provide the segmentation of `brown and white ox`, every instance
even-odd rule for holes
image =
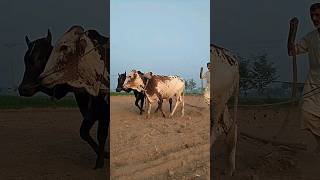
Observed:
[[[95,168],[102,168],[104,164],[105,146],[107,137],[108,137],[110,117],[109,83],[110,62],[109,59],[109,39],[98,34],[98,32],[90,30],[86,31],[80,26],[72,26],[69,30],[62,35],[53,48],[42,72],[39,77],[42,87],[55,90],[57,86],[66,85],[71,87],[71,91],[75,93],[76,99],[84,119],[80,129],[80,135],[93,149],[97,155],[96,164]],[[90,135],[90,131],[96,122],[98,122],[97,135],[98,145]]]
[[[176,103],[169,117],[173,116],[179,104],[181,104],[181,117],[185,116],[184,115],[184,97],[185,81],[178,76],[171,76],[155,75],[151,72],[145,73],[143,75],[138,73],[136,70],[132,70],[127,76],[123,86],[124,89],[130,89],[128,88],[134,89],[140,92],[144,92],[145,94],[148,106],[147,118],[149,118],[152,105],[152,103],[157,102],[159,108],[162,113],[163,117],[167,117],[162,108],[162,104],[164,99],[168,100],[175,97]]]
[[[227,152],[229,156],[227,174],[232,176],[235,171],[235,158],[237,139],[237,125],[236,118],[238,101],[239,89],[239,65],[237,60],[230,51],[224,48],[211,44],[210,49],[211,72],[210,85],[211,85],[210,90],[211,97],[210,102],[211,106],[210,107],[211,115],[210,119],[211,123],[211,148],[218,137],[225,137],[225,142],[227,146]],[[232,120],[229,112],[227,103],[233,95],[234,97],[234,115]]]

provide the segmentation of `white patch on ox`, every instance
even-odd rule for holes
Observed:
[[[67,84],[73,87],[78,88],[83,88],[89,93],[94,96],[98,95],[100,89],[108,90],[106,83],[102,82],[108,82],[109,76],[106,67],[104,63],[101,59],[100,55],[98,51],[88,36],[84,32],[82,27],[76,26],[72,28],[61,37],[54,47],[46,66],[44,71],[41,75],[42,79],[42,84],[47,87],[51,88],[58,84]],[[80,41],[83,46],[80,46]],[[81,47],[85,48],[81,50]]]
[[[212,116],[211,122],[213,125],[211,131],[211,145],[213,145],[216,139],[221,135],[225,133],[227,134],[226,141],[228,144],[229,162],[229,166],[227,172],[231,176],[235,171],[235,157],[237,137],[237,125],[236,121],[237,105],[237,101],[239,90],[239,69],[237,60],[234,57],[228,50],[221,48],[211,46],[211,51],[210,58],[211,62],[210,81],[211,89],[210,87],[211,95],[211,99],[213,104],[211,104],[214,115]],[[235,94],[234,109],[234,119],[233,122],[229,113],[227,103],[231,96]]]
[[[157,84],[156,89],[162,96],[165,99],[173,98],[178,93],[179,93],[183,92],[184,88],[184,81],[180,81],[182,80],[178,77],[176,76],[169,76],[170,80],[160,81]]]

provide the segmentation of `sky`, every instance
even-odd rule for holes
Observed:
[[[96,0],[92,1],[82,0],[48,0],[44,1],[34,0],[23,1],[19,0],[0,0],[0,22],[1,26],[0,31],[0,88],[5,87],[11,87],[20,83],[22,79],[24,70],[24,65],[23,58],[27,48],[25,40],[25,35],[28,35],[29,39],[34,40],[46,36],[47,29],[50,28],[53,38],[53,43],[57,42],[57,39],[73,25],[81,25],[86,29],[95,29],[104,35],[109,34],[109,12],[109,0]]]
[[[110,19],[111,49],[111,89],[114,90],[117,84],[118,73],[128,72],[134,69],[144,72],[151,71],[156,74],[165,75],[178,75],[185,79],[189,79],[193,78],[197,83],[200,88],[199,72],[201,67],[206,67],[206,63],[209,62],[210,26],[210,0],[114,0],[110,0],[110,7],[111,15]]]
[[[300,20],[297,37],[301,37],[313,29],[309,15],[309,8],[310,4],[318,1],[310,0],[299,1],[285,0],[244,0],[240,1],[228,0],[181,0],[110,0],[111,15],[109,20],[109,2],[105,0],[88,1],[82,0],[70,0],[66,1],[60,0],[43,1],[33,0],[24,1],[12,0],[1,0],[0,5],[0,84],[0,88],[20,84],[24,70],[23,57],[27,48],[24,37],[26,34],[32,40],[45,36],[49,27],[53,35],[53,43],[70,27],[75,24],[81,24],[87,29],[91,28],[96,29],[103,34],[111,34],[111,78],[114,88],[117,73],[137,69],[143,71],[152,71],[159,74],[172,75],[177,74],[186,79],[193,78],[198,81],[199,70],[209,59],[209,42],[225,47],[243,56],[266,52],[277,67],[281,80],[291,80],[291,60],[286,53],[286,44],[290,18],[296,16]],[[308,62],[306,56],[298,56],[298,70],[300,82],[305,78],[308,68]]]
[[[274,62],[280,76],[279,80],[291,81],[292,61],[287,55],[286,45],[289,27],[289,20],[293,17],[297,17],[299,20],[299,25],[297,35],[297,39],[301,38],[305,34],[313,30],[312,22],[311,22],[309,14],[309,8],[311,4],[319,1],[309,0],[298,1],[286,0],[277,1],[275,0],[244,0],[240,1],[228,0],[215,0],[211,2],[211,27],[210,38],[212,43],[219,45],[232,50],[234,52],[246,57],[259,53],[267,53],[271,61]],[[297,56],[299,81],[303,81],[307,75],[308,67],[308,60],[305,55]]]

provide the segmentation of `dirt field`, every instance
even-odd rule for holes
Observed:
[[[138,108],[134,106],[134,97],[111,97],[111,125],[112,129],[111,134],[111,179],[192,179],[205,179],[209,177],[209,155],[209,108],[204,104],[201,96],[189,96],[185,97],[185,116],[180,118],[181,112],[179,107],[176,113],[172,119],[162,117],[160,112],[154,113],[155,107],[153,107],[151,119],[146,119],[145,115],[140,116],[138,113]],[[169,105],[166,101],[163,105],[166,112],[169,112]]]
[[[80,179],[105,180],[109,178],[109,173],[106,169],[100,170],[93,170],[95,162],[95,154],[87,144],[79,138],[79,132],[80,124],[82,119],[78,109],[62,109],[38,109],[0,110],[0,140],[1,144],[0,153],[0,180],[7,180],[71,180]],[[104,163],[108,164],[109,160]]]
[[[209,132],[208,109],[199,97],[186,97],[186,117],[181,119],[178,112],[173,119],[166,119],[162,118],[160,113],[154,114],[150,120],[145,119],[145,116],[138,116],[138,110],[133,104],[133,97],[113,97],[111,111],[112,122],[111,147],[111,175],[112,179],[208,179],[211,173],[215,179],[250,180],[314,180],[319,179],[320,175],[319,167],[320,165],[320,156],[312,153],[314,146],[314,139],[307,133],[300,130],[300,122],[297,117],[297,108],[291,111],[290,116],[292,119],[276,141],[281,143],[276,145],[243,136],[243,132],[254,137],[267,139],[271,140],[280,127],[282,121],[288,112],[286,107],[266,108],[240,108],[238,117],[240,136],[239,134],[238,149],[236,156],[237,169],[236,174],[232,177],[227,177],[223,175],[226,157],[224,153],[223,141],[219,141],[214,148],[216,154],[213,165],[212,172],[209,172]],[[302,150],[285,145],[290,143],[305,144],[308,150]],[[167,102],[164,106],[168,106]]]
[[[222,142],[218,143],[215,147],[217,155],[214,160],[214,168],[213,174],[215,179],[250,180],[318,180],[320,176],[319,166],[320,168],[320,155],[312,152],[315,147],[315,142],[312,136],[306,132],[300,131],[300,122],[298,118],[298,109],[293,109],[290,114],[291,120],[280,136],[276,140],[276,142],[281,142],[281,144],[277,145],[250,138],[242,134],[245,133],[255,137],[261,138],[269,140],[273,140],[273,137],[280,128],[282,120],[285,118],[288,108],[281,108],[263,108],[259,109],[255,108],[240,108],[238,118],[240,127],[239,129],[241,133],[238,138],[238,149],[236,155],[237,171],[234,177],[230,178],[221,174],[225,165]],[[302,150],[286,145],[290,143],[306,144],[307,150]]]
[[[138,115],[138,110],[134,105],[133,97],[117,96],[111,98],[111,179],[208,179],[210,173],[209,166],[209,119],[208,108],[202,101],[201,97],[186,97],[185,118],[180,118],[179,108],[173,119],[162,119],[160,112],[152,114],[151,119],[147,119],[143,116]],[[81,117],[77,109],[36,109],[0,110],[0,140],[1,144],[0,153],[0,178],[5,180],[44,179],[54,180],[59,179],[108,179],[109,171],[105,169],[96,171],[92,169],[95,162],[95,155],[87,144],[79,138],[79,132]],[[317,180],[320,176],[320,155],[313,154],[314,140],[308,133],[303,133],[299,128],[299,122],[297,118],[293,118],[277,141],[288,143],[303,143],[307,145],[307,150],[301,150],[283,145],[274,145],[247,137],[241,134],[246,133],[256,137],[271,139],[278,129],[287,112],[287,108],[262,109],[246,108],[240,108],[238,118],[240,129],[237,156],[237,170],[234,177],[227,177],[222,174],[225,164],[224,146],[222,140],[215,146],[216,154],[211,174],[217,179],[248,180]],[[292,110],[291,117],[297,117],[296,110]],[[168,103],[163,103],[168,113]]]

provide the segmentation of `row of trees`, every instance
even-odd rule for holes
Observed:
[[[269,93],[274,94],[277,90],[281,95],[280,91],[287,91],[291,86],[291,84],[283,84],[279,87],[270,87],[270,85],[280,77],[277,74],[277,70],[267,54],[263,53],[261,54],[253,55],[250,57],[246,58],[239,55],[237,56],[239,61],[240,87],[241,92],[246,96],[248,95],[248,91],[253,90],[260,96],[264,94],[268,91]],[[186,91],[192,91],[196,89],[197,85],[194,79],[187,79],[186,82]]]
[[[270,61],[268,55],[266,54],[259,54],[253,56],[249,58],[245,58],[238,55],[238,58],[240,62],[239,66],[240,82],[240,89],[247,97],[247,92],[252,89],[256,89],[258,94],[259,95],[263,95],[268,86],[274,81],[278,79],[277,71],[275,67],[274,68],[274,63]]]

